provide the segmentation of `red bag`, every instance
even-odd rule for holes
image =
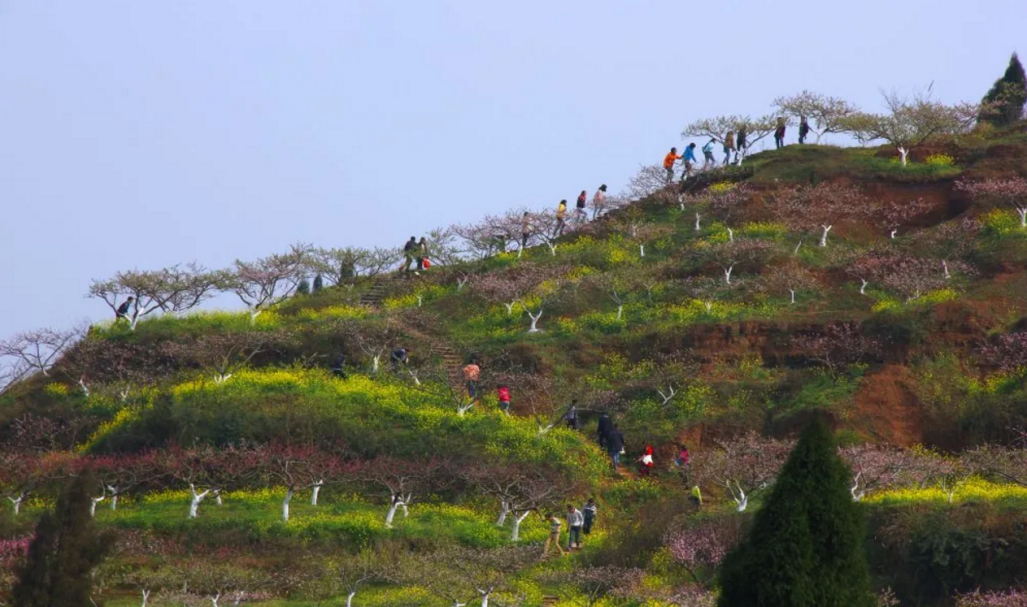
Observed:
[[[423,262],[423,269],[427,269],[431,267],[431,263],[429,259],[424,257]]]

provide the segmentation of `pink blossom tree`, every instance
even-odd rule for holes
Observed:
[[[310,249],[304,245],[293,245],[290,251],[284,254],[276,254],[249,262],[238,260],[234,261],[234,268],[227,280],[228,288],[237,295],[250,312],[251,323],[265,310],[282,302],[292,295],[303,277],[307,257]]]
[[[392,528],[397,511],[402,509],[404,519],[409,515],[409,506],[427,490],[439,490],[445,469],[444,463],[439,459],[419,460],[401,460],[384,456],[352,465],[348,475],[355,480],[360,480],[383,489],[388,493],[389,507],[385,519],[385,528]]]
[[[117,319],[126,319],[133,331],[141,319],[156,312],[179,313],[192,309],[212,297],[226,285],[226,273],[211,271],[195,263],[184,265],[176,265],[154,271],[141,271],[135,270],[117,273],[113,278],[106,280],[94,280],[89,290],[89,296],[103,301],[115,314]],[[124,307],[124,313],[118,312]]]
[[[703,452],[693,457],[692,470],[701,483],[708,483],[724,487],[731,499],[735,502],[737,511],[745,511],[751,498],[772,485],[792,446],[790,442],[761,437],[753,431],[730,440],[717,442],[718,449]]]
[[[840,455],[850,465],[853,475],[853,484],[850,490],[854,501],[861,501],[868,493],[892,487],[902,483],[904,473],[914,466],[914,461],[909,453],[901,449],[885,445],[862,444],[844,447],[839,450]]]
[[[956,607],[1027,607],[1027,592],[1020,590],[1012,590],[983,592],[979,589],[969,593],[956,596]]]
[[[851,186],[829,183],[821,183],[813,186],[805,186],[787,189],[780,193],[772,203],[772,212],[791,229],[804,232],[820,230],[819,246],[826,247],[829,233],[838,222],[866,217],[873,211],[870,201],[859,189]]]
[[[54,363],[78,342],[83,336],[84,332],[80,329],[60,330],[46,328],[38,330],[23,332],[15,335],[0,342],[0,359],[7,358],[16,361],[12,368],[20,368],[25,369],[32,373],[40,373],[44,376],[49,376],[49,372]]]
[[[913,219],[930,211],[935,206],[921,198],[902,203],[890,201],[879,206],[877,210],[877,223],[888,232],[890,238],[895,239],[898,234],[899,229]]]
[[[1021,228],[1027,229],[1027,179],[1019,177],[1004,179],[989,179],[975,182],[961,181],[956,184],[957,189],[967,193],[971,198],[984,200],[1013,208],[1019,216]]]
[[[882,351],[882,340],[866,335],[860,326],[854,323],[837,323],[825,326],[821,332],[798,335],[792,339],[793,346],[806,357],[822,365],[836,374],[851,365],[877,355]]]
[[[701,521],[672,531],[665,538],[665,544],[672,557],[682,566],[700,587],[704,587],[711,581],[713,572],[732,547],[741,541],[743,535],[741,521],[735,517],[720,517]]]
[[[1027,331],[1020,331],[997,336],[981,346],[977,353],[981,362],[987,365],[998,368],[1007,373],[1017,373],[1027,369]]]

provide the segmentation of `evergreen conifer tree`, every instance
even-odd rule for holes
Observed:
[[[296,291],[297,295],[310,295],[310,283],[306,278],[302,278],[298,284]]]
[[[319,293],[323,288],[323,280],[322,276],[319,272],[315,277],[313,283],[313,293]]]
[[[1007,126],[1017,121],[1023,116],[1024,108],[1027,103],[1027,76],[1021,63],[1016,53],[1014,53],[1002,78],[998,79],[982,100],[986,107],[980,119],[997,127]]]
[[[831,431],[823,420],[817,419],[808,426],[790,456],[764,505],[756,515],[753,527],[743,542],[729,553],[722,565],[719,581],[722,591],[718,607],[870,607],[873,603],[864,546],[864,516],[860,505],[852,499],[849,490],[850,470],[838,455]]]
[[[89,605],[93,571],[103,560],[113,543],[112,535],[98,533],[89,512],[90,502],[89,488],[99,484],[91,474],[75,477],[59,498],[54,512],[45,512],[37,524],[34,539],[30,545],[25,565],[19,572],[18,579],[12,591],[12,604],[16,607],[81,607]]]

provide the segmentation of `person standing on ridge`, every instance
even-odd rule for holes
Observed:
[[[786,122],[784,117],[778,117],[777,126],[774,136],[776,149],[784,148],[784,140],[786,132]]]
[[[713,154],[715,140],[711,138],[709,142],[702,148],[704,155],[704,161],[703,170],[707,170],[708,168],[717,166]]]
[[[808,122],[805,116],[801,116],[798,134],[799,137],[798,142],[800,144],[804,144],[810,130]]]
[[[735,150],[734,131],[729,131],[726,136],[723,144],[723,148],[725,155],[724,166],[728,166],[730,163],[732,154]]]
[[[593,197],[593,219],[596,219],[605,208],[605,200],[607,188],[606,184],[602,184],[595,193]]]
[[[557,209],[556,216],[557,223],[554,232],[554,237],[562,236],[566,223],[567,201],[564,199],[560,201]]]
[[[685,148],[683,157],[684,169],[682,180],[683,181],[692,175],[694,166],[697,161],[694,151],[697,145],[693,142],[686,146]]]
[[[420,271],[425,269],[425,262],[428,257],[428,246],[426,238],[422,236],[417,245],[417,251],[418,255],[417,260],[417,269]]]
[[[410,267],[415,261],[416,252],[418,244],[415,236],[411,236],[409,240],[405,244],[403,248],[404,262],[400,271],[405,273],[410,271]]]
[[[576,213],[575,220],[579,223],[585,223],[587,220],[586,204],[587,206],[587,194],[586,190],[582,190],[576,201]]]
[[[522,213],[521,224],[521,250],[526,249],[528,241],[530,237],[530,213],[526,211]]]
[[[740,163],[747,147],[747,135],[746,128],[743,124],[739,129],[737,136],[737,144],[736,163]]]
[[[129,296],[116,310],[116,316],[115,325],[121,320],[125,320],[126,322],[130,322],[128,316],[130,310],[132,305],[135,300],[134,296]]]
[[[680,159],[683,157],[678,155],[676,147],[672,147],[669,153],[665,156],[663,166],[667,174],[666,179],[666,183],[669,184],[673,181],[674,173],[674,165],[675,161]]]

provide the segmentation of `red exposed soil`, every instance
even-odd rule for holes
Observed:
[[[886,365],[864,380],[854,399],[855,410],[851,422],[857,430],[865,434],[873,441],[905,446],[912,446],[923,441],[923,409],[912,387],[915,381],[906,367],[898,365]]]

